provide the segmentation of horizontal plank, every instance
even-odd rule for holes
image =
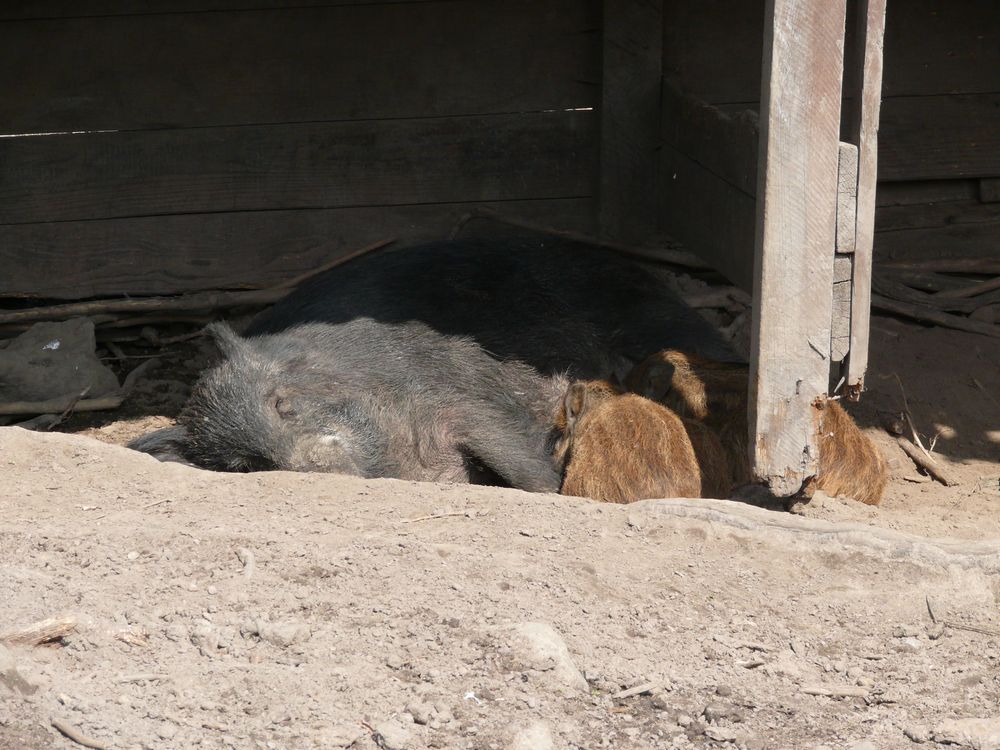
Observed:
[[[953,93],[985,93],[998,91],[996,70],[1000,70],[1000,5],[993,0],[908,0],[888,7],[884,43],[883,95],[887,97]],[[664,73],[674,79],[684,91],[712,103],[754,102],[759,98],[764,4],[733,0],[679,0],[666,4]],[[848,35],[855,30],[849,24]]]
[[[591,167],[596,153],[595,112],[557,112],[499,116],[175,130],[0,139],[0,224],[224,211],[577,197],[593,195]]]
[[[880,181],[952,180],[957,179],[1000,176],[1000,93],[956,96],[893,97],[882,100],[878,142],[878,177]],[[720,110],[731,115],[746,110],[747,104],[718,105]],[[749,108],[756,112],[758,104],[753,102]]]
[[[971,200],[976,198],[978,181],[971,179],[886,182],[878,186],[877,199],[877,206],[897,206]]]
[[[593,199],[519,201],[491,204],[456,204],[290,211],[204,214],[0,226],[0,265],[9,270],[0,276],[0,296],[72,299],[103,296],[169,294],[209,289],[251,288],[274,285],[380,239],[395,237],[399,243],[447,237],[463,216],[478,208],[491,208],[502,216],[537,222],[555,229],[592,232],[594,221]]]
[[[31,23],[0,23],[0,134],[146,129],[521,112],[597,107],[601,55],[593,30],[601,22],[594,3],[575,0],[484,0],[461,3],[448,2],[294,8],[262,11],[85,18]]]
[[[875,232],[875,264],[877,269],[880,262],[898,260],[929,261],[953,258],[971,258],[994,259],[998,257],[997,249],[1000,245],[1000,216],[995,221]]]
[[[758,141],[759,137],[758,114],[753,111],[740,110],[727,113],[711,105],[684,94],[665,80],[661,94],[663,140],[718,176],[751,196],[756,195]]]
[[[709,263],[733,283],[747,291],[753,287],[754,238],[756,205],[753,198],[671,146],[665,144],[661,150],[661,229]]]
[[[876,213],[876,231],[883,232],[908,229],[933,228],[965,224],[994,223],[1000,221],[1000,206],[981,203],[977,200],[967,200],[878,207]]]
[[[233,10],[366,5],[392,5],[406,3],[437,2],[441,0],[332,0],[297,0],[287,3],[281,3],[276,0],[6,0],[0,7],[0,20],[33,20],[82,17],[215,12]],[[460,2],[471,0],[454,0]]]
[[[1000,92],[989,94],[951,96],[897,97],[885,99],[882,105],[879,136],[878,172],[880,180],[903,180],[1000,176]]]

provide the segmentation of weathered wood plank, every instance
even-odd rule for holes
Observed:
[[[858,149],[855,145],[841,142],[839,146],[838,171],[838,194],[836,248],[837,253],[854,253],[856,240],[856,219],[858,184]]]
[[[282,3],[277,0],[6,0],[0,7],[0,20],[29,20],[104,16],[145,15],[173,13],[196,13],[214,11],[300,7],[349,6],[356,5],[392,5],[406,3],[440,2],[436,0],[297,0],[293,3]],[[457,2],[473,2],[476,0],[453,0]]]
[[[841,282],[835,282],[833,286],[833,298],[830,354],[832,362],[840,362],[846,358],[850,350],[851,308],[852,291],[850,280]]]
[[[662,0],[605,0],[603,16],[601,122],[599,199],[599,224],[601,235],[610,239],[629,242],[642,242],[654,232],[657,224],[656,209],[656,152],[660,119],[659,94],[662,58]]]
[[[984,203],[995,203],[1000,202],[1000,178],[984,178],[979,181],[979,200]]]
[[[813,401],[825,395],[829,381],[834,251],[836,234],[837,172],[845,13],[844,2],[824,0],[768,0],[766,9],[757,208],[751,361],[750,417],[754,474],[781,497],[796,493],[807,478],[816,474],[818,452],[813,419]]]
[[[7,270],[0,277],[0,297],[25,296],[43,298],[75,299],[98,296],[171,294],[209,289],[226,289],[269,286],[285,280],[380,239],[394,236],[401,242],[445,238],[465,214],[478,208],[491,208],[504,217],[533,221],[556,229],[593,232],[593,199],[564,200],[518,201],[490,204],[455,204],[315,210],[201,214],[0,226],[0,265]]]
[[[990,177],[1000,175],[1000,92],[957,96],[930,96],[886,98],[882,103],[879,137],[879,180],[913,180],[952,179],[968,177]]]
[[[590,30],[600,24],[594,3],[575,0],[483,0],[465,3],[448,2],[326,7],[292,7],[279,10],[86,18],[0,25],[0,134],[141,129],[501,113],[597,107],[600,51]]]
[[[243,128],[215,128],[0,139],[0,223],[24,223],[179,213],[518,199],[593,196],[591,168],[595,151],[595,112],[553,112],[501,116],[308,124]]]
[[[1000,216],[992,221],[952,224],[877,232],[875,236],[875,253],[876,263],[898,260],[925,260],[963,258],[997,258],[1000,245]]]
[[[886,28],[884,50],[885,68],[884,93],[886,97],[943,94],[991,93],[997,91],[997,72],[1000,68],[1000,5],[993,0],[907,0],[891,7]],[[665,74],[675,80],[685,92],[711,103],[750,103],[759,100],[759,77],[763,23],[763,4],[736,0],[676,0],[665,5]],[[848,38],[856,30],[848,28]]]
[[[748,195],[668,144],[661,149],[661,209],[662,229],[727,277],[733,283],[748,291],[753,288],[754,227],[756,210],[754,198]]]
[[[978,194],[978,181],[970,179],[951,180],[920,181],[908,182],[887,182],[880,184],[877,193],[877,206],[904,206],[914,204],[933,204],[947,202],[974,200]]]
[[[882,54],[887,0],[858,0],[855,20],[855,54],[849,62],[853,89],[850,93],[854,102],[847,128],[847,138],[858,146],[858,179],[855,245],[851,294],[850,350],[845,374],[848,393],[856,397],[863,388],[868,358],[877,173],[880,154],[878,140],[883,63]]]
[[[725,112],[711,105],[684,94],[665,79],[661,94],[663,113],[663,141],[752,197],[756,194],[759,130],[757,113],[748,109]]]
[[[941,201],[903,205],[879,206],[876,210],[875,228],[878,233],[915,229],[939,228],[972,224],[993,223],[1000,221],[1000,209],[995,205],[983,203],[976,199]],[[884,188],[880,184],[879,192]]]

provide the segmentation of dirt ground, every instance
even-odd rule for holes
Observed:
[[[0,427],[0,634],[47,617],[71,616],[78,628],[56,644],[0,648],[0,748],[79,748],[56,731],[51,720],[62,721],[107,748],[457,748],[529,750],[551,748],[905,748],[918,741],[1000,749],[1000,477],[1000,345],[983,337],[874,318],[869,392],[850,410],[889,456],[894,478],[881,508],[821,496],[795,514],[771,512],[728,501],[649,501],[622,507],[500,489],[284,473],[219,475],[157,461],[117,446],[149,428],[169,424],[209,353],[199,341],[169,346],[163,364],[116,414],[75,416],[54,435]],[[917,428],[938,439],[935,452],[959,484],[946,488],[919,475],[912,463],[878,427],[877,411],[899,409],[901,381]],[[144,357],[156,351],[122,344],[126,357]]]

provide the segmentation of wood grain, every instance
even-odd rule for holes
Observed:
[[[876,192],[880,153],[879,146],[880,109],[883,65],[882,54],[887,0],[857,0],[854,10],[854,53],[847,62],[853,106],[848,109],[847,138],[858,147],[858,178],[854,258],[851,294],[850,352],[845,373],[847,387],[855,397],[863,387],[868,361]]]
[[[75,299],[121,295],[174,294],[201,290],[269,287],[384,237],[396,236],[399,244],[447,237],[459,220],[470,211],[488,207],[503,216],[543,223],[556,229],[593,232],[593,200],[586,198],[563,200],[520,201],[480,204],[450,204],[317,210],[201,214],[0,226],[0,265],[8,270],[0,276],[0,296]]]
[[[594,112],[557,112],[498,116],[151,131],[0,140],[0,224],[172,214],[517,199],[578,197],[593,195],[590,167],[595,150],[596,120]]]
[[[829,380],[834,252],[836,237],[837,176],[845,3],[820,0],[768,0],[766,10],[758,184],[751,356],[751,395],[750,417],[754,474],[779,497],[797,493],[805,479],[816,474],[818,453],[813,418],[813,401],[825,396]]]
[[[0,133],[21,133],[147,129],[522,112],[597,106],[600,52],[594,31],[601,19],[592,2],[572,0],[481,0],[472,2],[334,5],[241,11],[87,17],[0,25]]]
[[[659,93],[662,58],[662,0],[605,0],[603,17],[599,208],[599,226],[601,235],[619,241],[640,242],[649,238],[657,227],[657,204],[656,197],[657,167],[656,150],[659,139],[660,108]]]
[[[748,292],[753,286],[755,199],[668,144],[661,148],[661,207],[662,229],[727,277],[731,282]]]

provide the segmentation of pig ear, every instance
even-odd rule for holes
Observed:
[[[582,383],[577,382],[570,385],[564,398],[564,408],[566,416],[567,427],[572,426],[579,417],[584,409],[587,398],[587,393],[586,386]]]
[[[228,324],[223,322],[216,322],[207,326],[205,330],[211,336],[220,350],[227,359],[232,358],[246,349],[246,342],[237,334],[236,334]]]
[[[675,367],[671,362],[663,361],[650,366],[643,381],[641,395],[654,401],[662,401],[672,389],[672,382],[675,371]]]

